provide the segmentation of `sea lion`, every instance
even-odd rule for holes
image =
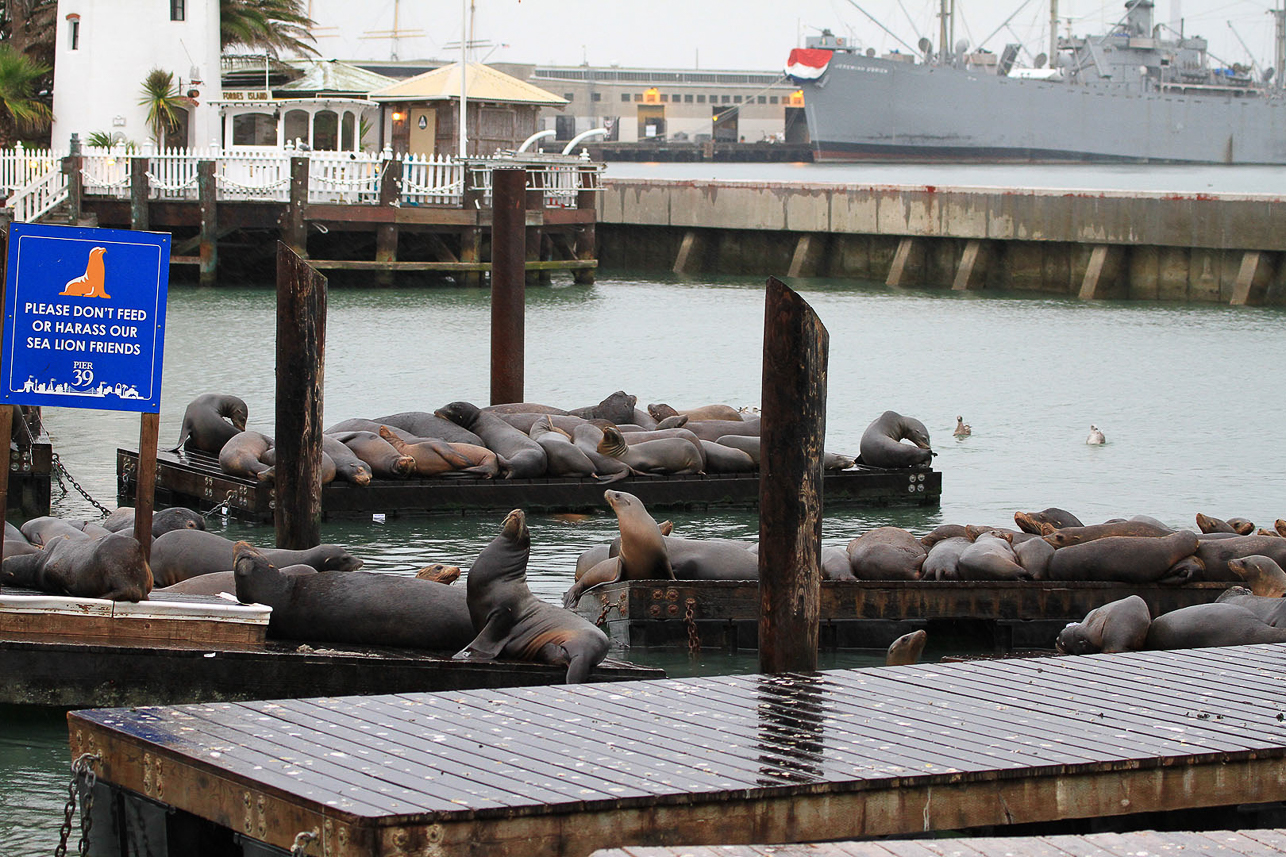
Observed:
[[[596,449],[603,438],[603,429],[586,421],[572,431],[572,441],[590,460],[594,464],[596,476],[603,482],[613,482],[634,474],[634,470],[621,459],[599,453]]]
[[[733,448],[713,441],[700,440],[705,460],[707,473],[739,473],[752,472],[758,470],[758,462],[747,453],[742,450]]]
[[[547,475],[555,476],[591,477],[595,474],[595,465],[580,448],[574,445],[569,437],[556,429],[549,419],[533,423],[528,435],[544,449],[547,463],[546,468]]]
[[[531,592],[526,582],[526,570],[530,549],[530,537],[522,510],[513,510],[506,516],[499,535],[484,548],[469,570],[466,580],[468,610],[476,636],[457,654],[456,658],[488,660],[503,657],[567,666],[566,682],[570,684],[584,682],[593,668],[607,655],[609,641],[604,633],[574,613],[539,600]]]
[[[158,587],[153,591],[167,593],[212,596],[217,596],[221,593],[227,593],[235,597],[236,593],[235,571],[227,570],[199,575],[165,587]],[[315,568],[301,563],[280,568],[280,574],[291,576],[319,573]]]
[[[688,442],[695,448],[699,457],[702,470],[704,472],[706,461],[703,443],[695,434],[683,427],[647,430],[641,429],[637,431],[621,431],[621,427],[615,426],[616,430],[620,431],[626,443],[631,446],[656,440],[679,438]]]
[[[263,463],[260,459],[263,454],[274,445],[273,439],[257,431],[247,430],[237,434],[228,440],[218,454],[218,460],[222,471],[234,476],[257,480],[262,472],[269,469],[269,465]]]
[[[275,468],[277,461],[277,449],[275,446],[266,450],[261,456],[260,461],[268,468],[258,473],[258,479],[261,483],[272,484],[275,480]],[[320,461],[320,484],[325,485],[330,484],[335,478],[337,474],[337,469],[334,459],[323,449]],[[323,448],[325,445],[325,435],[323,435]],[[354,460],[361,462],[353,456]]]
[[[1253,523],[1243,518],[1237,518],[1226,520],[1221,519],[1198,512],[1196,516],[1196,523],[1201,532],[1206,534],[1215,533],[1234,533],[1238,535],[1248,535],[1254,532],[1255,527]]]
[[[3,547],[3,557],[26,555],[38,552],[42,549],[30,543],[18,528],[6,520],[4,523],[5,531]]]
[[[506,461],[509,469],[506,478],[537,478],[546,474],[547,456],[541,445],[522,432],[514,428],[497,415],[482,411],[470,402],[455,401],[436,411],[435,415],[461,426],[478,435],[484,445]]]
[[[154,538],[175,529],[189,529],[206,530],[205,518],[199,513],[189,508],[176,506],[154,511],[152,521],[152,534]],[[115,509],[100,525],[112,532],[132,532],[135,527],[135,507],[126,506]]]
[[[246,403],[238,397],[224,394],[204,394],[194,399],[185,410],[178,442],[171,452],[182,448],[201,451],[217,456],[227,441],[240,432],[245,430],[248,414]]]
[[[1267,624],[1254,612],[1241,604],[1217,602],[1193,605],[1163,614],[1152,621],[1147,635],[1146,648],[1156,650],[1211,647],[1286,642],[1286,628],[1280,628]]]
[[[683,427],[689,420],[688,415],[677,414],[661,420],[655,422],[655,430],[663,430]]]
[[[434,413],[411,411],[375,418],[374,422],[407,431],[416,438],[433,438],[455,443],[467,443],[480,446],[488,446],[481,437],[468,429],[450,420],[438,416]],[[365,430],[378,431],[377,428]]]
[[[749,419],[737,420],[690,420],[683,426],[702,440],[717,441],[721,437],[728,435],[747,436],[760,436],[761,422],[759,417]]]
[[[675,578],[681,580],[758,580],[759,566],[757,552],[753,552],[754,544],[728,539],[692,539],[673,537],[665,537],[664,544]]]
[[[930,464],[933,456],[928,430],[921,421],[888,410],[873,421],[865,430],[860,441],[858,463],[873,467],[886,468],[905,468]],[[905,439],[911,443],[901,443]]]
[[[618,390],[607,397],[597,405],[574,409],[568,412],[571,415],[581,417],[585,419],[604,419],[616,424],[630,423],[634,421],[636,397]]]
[[[1248,609],[1266,623],[1276,628],[1286,628],[1286,599],[1279,596],[1260,596],[1241,586],[1233,586],[1222,592],[1216,602],[1237,604]]]
[[[413,457],[401,453],[386,440],[374,432],[354,431],[337,433],[329,436],[340,442],[369,467],[373,477],[392,478],[404,478],[415,472],[416,462]]]
[[[1048,572],[1048,564],[1056,550],[1044,539],[1030,534],[1032,538],[1014,542],[1013,547],[1017,561],[1029,574],[1032,580],[1041,580],[1046,579]]]
[[[880,527],[871,530],[848,542],[847,551],[854,576],[860,580],[914,580],[921,578],[921,568],[927,553],[913,534],[903,529],[894,527]]]
[[[948,538],[964,537],[971,541],[974,536],[970,535],[965,526],[957,524],[942,524],[919,539],[922,546],[927,550],[931,549],[935,544]]]
[[[981,535],[961,551],[957,563],[958,577],[962,580],[1011,580],[1030,579],[1032,575],[1017,560],[1011,541],[999,534],[989,533]]]
[[[1015,522],[1022,531],[1039,535],[1046,535],[1045,524],[1057,530],[1066,527],[1080,527],[1084,526],[1081,521],[1069,512],[1053,507],[1037,512],[1016,512],[1014,516]]]
[[[576,606],[583,592],[597,584],[619,580],[656,579],[675,580],[675,576],[661,529],[637,497],[625,492],[607,490],[604,494],[605,500],[616,515],[620,532],[620,543],[617,552],[585,571],[564,595],[563,606],[569,608]]]
[[[245,542],[237,542],[233,548],[236,595],[241,602],[265,604],[272,607],[267,632],[273,638],[359,645],[399,646],[447,652],[467,643],[473,634],[465,594],[458,588],[405,576],[373,572],[325,573],[290,576],[279,571],[264,552]]]
[[[0,565],[0,583],[36,589],[43,592],[81,597],[136,602],[146,599],[153,587],[153,577],[138,541],[126,533],[110,533],[101,539],[57,537],[46,543],[43,550],[26,555],[6,557]]]
[[[677,475],[703,473],[702,453],[699,447],[682,438],[664,438],[631,445],[627,443],[622,434],[614,425],[602,428],[603,438],[599,443],[596,451],[601,454],[620,459],[635,471],[643,473],[661,473]]]
[[[822,546],[820,556],[821,574],[823,580],[856,580],[845,548],[837,546]]]
[[[370,466],[356,455],[353,450],[332,435],[323,433],[322,438],[322,449],[323,455],[328,456],[331,460],[335,469],[335,478],[339,478],[356,485],[363,486],[369,485],[373,475]]]
[[[918,663],[927,642],[927,631],[920,629],[897,638],[889,647],[886,653],[886,666],[895,666],[912,665]]]
[[[547,415],[560,415],[565,416],[570,413],[566,410],[538,403],[504,403],[481,407],[481,410],[498,414],[510,414],[525,413]]]
[[[1274,529],[1279,536],[1286,537],[1286,519],[1277,519],[1274,524]]]
[[[1066,527],[1050,532],[1043,537],[1055,548],[1064,548],[1085,543],[1097,539],[1111,537],[1135,537],[1154,538],[1170,535],[1175,532],[1167,527],[1160,527],[1148,521],[1118,520],[1100,524],[1077,527]]]
[[[757,436],[735,435],[723,435],[715,441],[719,445],[739,450],[750,456],[756,469],[760,468],[761,456],[761,438]]]
[[[1058,548],[1048,560],[1048,579],[1067,581],[1117,581],[1131,583],[1153,583],[1170,578],[1170,569],[1180,560],[1193,554],[1198,548],[1198,539],[1194,533],[1185,530],[1159,537],[1111,536]]]
[[[1136,651],[1144,648],[1152,618],[1147,604],[1139,595],[1132,595],[1091,610],[1080,622],[1069,623],[1057,636],[1055,646],[1059,652],[1072,655]]]
[[[952,536],[936,542],[929,547],[921,568],[922,578],[926,580],[960,580],[959,567],[960,554],[974,543],[970,538],[963,536]]]
[[[1286,574],[1278,563],[1269,557],[1261,555],[1251,555],[1246,557],[1229,559],[1226,563],[1230,569],[1248,584],[1251,591],[1255,596],[1281,598],[1286,595]]]
[[[431,581],[447,585],[455,582],[461,574],[461,569],[457,566],[440,563],[435,563],[418,570],[415,575],[418,579]]]
[[[414,474],[421,476],[430,476],[455,473],[476,475],[485,478],[494,478],[502,473],[502,462],[496,454],[486,447],[469,444],[457,444],[430,438],[407,441],[384,425],[379,428],[379,436],[388,443],[400,454],[411,457],[415,462]]]
[[[663,420],[677,416],[685,416],[692,421],[722,420],[727,421],[742,421],[743,417],[740,411],[726,404],[712,404],[691,408],[677,409],[663,403],[647,405],[647,412],[651,417],[659,422]]]
[[[26,521],[19,528],[24,539],[34,546],[41,547],[58,538],[65,538],[90,540],[94,537],[69,522],[53,516],[40,516]]]
[[[174,530],[155,539],[151,548],[151,568],[159,586],[169,586],[192,577],[207,573],[228,570],[233,567],[235,542],[213,533],[194,530]],[[297,564],[309,565],[320,571],[355,571],[364,563],[341,546],[333,544],[322,544],[306,550],[263,548],[257,549],[276,567]]]
[[[520,413],[510,414],[500,413],[498,415],[507,423],[519,431],[529,435],[533,425],[539,422],[547,422],[570,437],[575,428],[587,422],[584,418],[568,415],[557,415],[533,413]]]
[[[1200,539],[1195,555],[1201,567],[1200,573],[1193,579],[1207,581],[1239,581],[1240,577],[1229,565],[1229,560],[1257,555],[1266,556],[1286,568],[1286,540],[1279,537],[1251,535],[1242,536],[1230,535],[1223,538],[1214,539],[1207,537]]]

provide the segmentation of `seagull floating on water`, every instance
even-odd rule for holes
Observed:
[[[1106,441],[1104,434],[1096,425],[1091,424],[1090,429],[1090,433],[1086,440],[1086,443],[1092,445],[1103,445]]]
[[[963,422],[963,417],[958,415],[957,418],[957,425],[953,433],[955,437],[960,438],[971,436],[971,426]]]

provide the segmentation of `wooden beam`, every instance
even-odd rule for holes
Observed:
[[[912,237],[906,236],[901,238],[890,269],[886,279],[886,285],[893,286],[899,286],[904,285],[910,258],[914,247],[914,241]]]
[[[524,401],[524,325],[527,255],[533,235],[525,226],[524,210],[532,195],[527,191],[527,170],[509,168],[492,170],[493,208],[491,294],[490,402],[494,404]]]
[[[591,167],[585,167],[580,172],[582,190],[577,194],[577,211],[590,216],[588,221],[574,231],[573,256],[581,260],[593,260],[596,256],[596,231],[598,192],[592,189],[598,182],[598,171]],[[594,267],[573,269],[573,279],[575,283],[585,285],[593,284],[595,280]]]
[[[1243,306],[1258,302],[1262,297],[1271,273],[1268,253],[1260,251],[1249,250],[1244,253],[1230,304],[1234,306]]]
[[[983,276],[985,272],[985,260],[984,245],[981,240],[971,239],[965,245],[952,287],[956,291],[966,291],[980,288],[984,285]]]
[[[817,275],[820,261],[824,253],[824,240],[822,236],[810,233],[806,233],[799,236],[787,276],[793,278]]]
[[[698,230],[690,229],[685,232],[672,269],[674,273],[679,274],[693,273],[693,266],[704,242]]]
[[[1079,296],[1083,300],[1091,300],[1101,297],[1100,290],[1106,279],[1110,279],[1109,271],[1110,253],[1111,248],[1107,245],[1097,245],[1092,249],[1089,262],[1082,283]]]
[[[307,220],[310,161],[307,157],[291,157],[291,171],[289,200],[286,211],[282,218],[281,229],[282,241],[300,258],[307,258]]]
[[[149,166],[149,160],[144,157],[137,156],[130,159],[130,229],[138,231],[146,231],[150,229],[149,210],[149,201],[150,189],[147,174]]]
[[[403,164],[401,160],[396,158],[385,163],[380,179],[379,205],[392,210],[400,197],[400,180],[402,176]],[[399,229],[395,222],[381,223],[376,230],[376,261],[383,263],[397,261]],[[380,277],[381,285],[391,285],[391,277]]]
[[[217,251],[217,184],[215,172],[216,161],[199,161],[197,165],[198,191],[200,216],[199,283],[202,287],[216,285],[218,256]]]
[[[134,535],[142,550],[144,560],[150,562],[150,555],[157,466],[157,456],[159,429],[159,412],[149,413],[140,414],[139,457],[136,471],[135,508],[135,524]]]

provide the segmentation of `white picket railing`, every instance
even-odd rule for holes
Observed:
[[[287,202],[290,198],[291,158],[302,153],[290,148],[260,151],[207,149],[153,149],[149,144],[142,153],[119,147],[112,149],[85,148],[80,177],[86,196],[130,197],[131,160],[146,158],[150,200],[195,200],[198,196],[198,162],[215,161],[216,193],[219,200]],[[417,206],[461,207],[466,171],[470,172],[486,206],[490,204],[492,167],[522,166],[529,170],[529,188],[541,189],[546,207],[575,208],[579,191],[599,189],[599,166],[578,158],[551,161],[502,155],[492,158],[460,160],[450,156],[400,156],[402,175],[398,183],[398,204]],[[64,151],[16,149],[0,152],[0,190],[8,194],[5,206],[13,211],[14,221],[32,220],[44,214],[67,197],[67,178],[60,172]],[[359,205],[378,205],[381,182],[393,154],[387,150],[381,153],[310,152],[308,202]]]

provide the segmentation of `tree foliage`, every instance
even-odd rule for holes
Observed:
[[[174,73],[154,67],[144,79],[141,92],[143,96],[138,103],[148,108],[147,120],[152,130],[154,139],[158,147],[164,147],[166,131],[178,127],[181,120],[180,112],[188,102],[180,93],[174,79]]]
[[[53,114],[48,105],[37,97],[37,85],[49,71],[48,67],[40,63],[6,43],[0,43],[0,148],[7,148],[13,144],[19,132],[43,131],[50,123]]]
[[[318,55],[310,30],[316,23],[305,14],[304,0],[220,0],[220,25],[221,45],[225,50],[231,46],[239,46],[277,56],[282,52],[294,53],[303,56]]]

